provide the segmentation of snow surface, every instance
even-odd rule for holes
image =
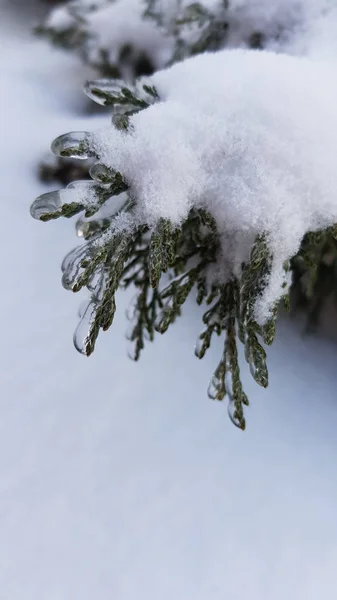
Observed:
[[[224,404],[215,404],[205,398],[208,380],[221,352],[220,344],[198,363],[193,355],[193,345],[200,328],[200,315],[193,301],[177,326],[147,349],[138,365],[126,359],[124,310],[129,298],[119,295],[117,316],[112,330],[101,337],[94,355],[88,361],[74,351],[71,341],[79,298],[61,289],[59,273],[60,260],[74,243],[73,224],[65,220],[43,225],[29,217],[30,202],[45,189],[35,178],[36,162],[55,136],[75,126],[82,129],[99,124],[75,117],[82,102],[78,80],[86,77],[75,58],[58,53],[10,28],[7,20],[2,22],[1,120],[2,212],[1,294],[2,336],[0,368],[0,598],[6,600],[219,600],[322,600],[335,599],[337,551],[337,460],[336,341],[302,337],[297,322],[280,322],[276,344],[268,351],[271,387],[264,392],[246,375],[244,383],[251,402],[245,434],[230,425]]]

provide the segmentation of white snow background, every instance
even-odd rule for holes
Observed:
[[[137,365],[127,358],[125,311],[129,298],[120,294],[116,319],[110,331],[100,336],[94,355],[89,360],[75,352],[71,340],[81,298],[61,289],[59,264],[67,251],[76,243],[72,222],[39,223],[30,218],[29,207],[33,198],[47,189],[36,179],[36,164],[55,136],[66,131],[87,128],[88,117],[78,117],[84,102],[80,89],[87,75],[76,59],[28,37],[29,21],[21,28],[8,18],[2,20],[0,103],[1,137],[1,250],[0,473],[0,600],[333,600],[337,587],[337,403],[336,338],[304,337],[300,321],[281,320],[276,341],[268,353],[271,385],[266,392],[257,386],[243,368],[245,386],[252,407],[246,411],[247,429],[243,434],[228,421],[225,403],[212,403],[206,396],[208,381],[220,355],[220,341],[200,363],[194,356],[193,347],[201,326],[199,311],[191,300],[177,326],[147,347]]]

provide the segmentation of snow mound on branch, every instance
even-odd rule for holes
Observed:
[[[118,61],[121,48],[129,45],[138,52],[143,52],[150,57],[156,68],[162,67],[170,57],[171,47],[171,41],[162,33],[154,20],[144,19],[143,14],[146,6],[142,0],[118,0],[103,7],[87,16],[88,29],[94,37],[91,51],[93,55],[97,52],[97,56],[91,56],[95,60],[99,60],[99,51],[104,48],[108,53],[109,60],[113,63]]]
[[[45,24],[48,28],[53,29],[59,32],[63,32],[75,26],[76,26],[76,18],[69,11],[67,6],[57,6],[51,11],[46,20]]]
[[[223,257],[218,266],[218,277],[224,279],[239,273],[242,261],[247,260],[254,240],[258,234],[266,233],[273,258],[273,266],[269,282],[256,307],[256,316],[260,323],[267,319],[274,304],[286,290],[289,281],[285,282],[283,264],[298,251],[300,243],[306,232],[324,228],[337,221],[337,73],[329,64],[268,52],[237,50],[229,50],[211,54],[204,54],[157,73],[151,79],[163,101],[132,117],[132,132],[123,133],[111,127],[95,133],[94,142],[100,159],[106,164],[122,172],[137,200],[139,220],[154,225],[159,218],[166,218],[177,224],[185,220],[192,206],[207,208],[216,219],[222,241]]]
[[[118,63],[122,49],[128,47],[133,54],[146,54],[153,62],[155,68],[164,67],[172,53],[172,41],[160,29],[156,21],[152,19],[144,19],[144,12],[147,4],[142,0],[118,0],[114,1],[104,0],[95,3],[84,0],[79,0],[51,10],[45,24],[47,28],[62,32],[74,26],[86,32],[89,36],[89,42],[86,51],[91,61],[99,63],[102,59],[101,52],[106,52],[108,60],[113,64]],[[168,13],[168,8],[173,6],[172,0],[158,3],[165,13]]]

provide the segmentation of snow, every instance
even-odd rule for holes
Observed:
[[[224,600],[299,600],[334,600],[336,587],[337,537],[336,503],[337,499],[336,464],[337,452],[336,341],[303,337],[298,322],[280,322],[275,345],[268,351],[271,385],[265,393],[243,374],[251,402],[248,427],[244,435],[229,423],[224,405],[208,402],[205,392],[211,372],[219,360],[221,341],[200,363],[193,357],[193,345],[200,327],[200,315],[193,301],[179,324],[148,348],[138,365],[127,360],[124,341],[126,296],[120,294],[114,329],[101,337],[94,355],[87,361],[74,350],[71,341],[79,298],[64,291],[59,283],[59,263],[74,241],[73,224],[66,220],[42,225],[28,216],[31,200],[46,189],[35,179],[36,164],[54,136],[72,128],[84,129],[98,127],[100,118],[76,117],[82,106],[79,80],[87,78],[78,62],[68,54],[54,52],[41,42],[30,41],[3,19],[1,89],[9,91],[0,95],[2,122],[1,164],[3,169],[1,204],[3,251],[0,258],[3,287],[0,304],[2,338],[0,368],[0,596],[6,600],[180,600]]]
[[[90,59],[99,61],[101,48],[107,50],[111,64],[117,64],[121,50],[124,46],[129,45],[138,53],[144,52],[147,56],[153,58],[155,68],[160,68],[168,61],[171,53],[171,41],[163,35],[155,22],[151,20],[144,20],[142,16],[144,11],[144,3],[140,0],[118,0],[87,16],[87,26],[94,38],[90,51]]]
[[[85,0],[80,0],[79,2],[52,8],[45,22],[45,27],[59,31],[63,31],[77,23],[78,27],[89,34],[89,42],[86,48],[87,55],[91,63],[99,63],[101,59],[101,51],[105,51],[111,64],[119,64],[122,50],[126,47],[130,47],[132,52],[138,54],[144,53],[154,59],[154,66],[158,68],[167,62],[171,54],[172,43],[159,29],[156,23],[152,20],[144,20],[142,15],[145,9],[144,0],[127,0],[105,1],[94,4]]]
[[[216,219],[221,236],[223,252],[219,260],[218,278],[222,281],[240,272],[242,261],[247,261],[256,236],[265,233],[274,259],[268,286],[256,306],[256,318],[262,323],[268,318],[275,303],[284,293],[284,263],[296,254],[306,232],[328,227],[337,221],[337,175],[336,168],[337,128],[337,79],[334,65],[268,52],[237,50],[225,50],[214,54],[203,54],[155,74],[149,81],[155,86],[162,101],[132,117],[133,132],[126,134],[110,127],[95,134],[94,141],[100,161],[122,173],[136,199],[139,221],[152,225],[164,217],[177,224],[185,220],[192,206],[206,208]]]
[[[77,21],[75,16],[71,13],[66,5],[64,6],[58,6],[53,9],[48,16],[46,20],[45,24],[47,28],[54,29],[60,32],[65,31],[71,28],[76,25]]]
[[[336,0],[322,0],[323,6],[320,10],[312,11],[311,18],[307,19],[303,25],[299,27],[296,35],[287,46],[287,52],[310,56],[321,60],[330,61],[336,64],[337,56],[337,4]]]
[[[232,46],[247,45],[251,36],[255,33],[262,33],[264,40],[264,46],[269,49],[289,52],[306,56],[309,52],[310,40],[313,36],[313,30],[316,30],[318,35],[321,39],[326,38],[327,31],[323,32],[322,28],[326,28],[333,23],[336,27],[336,0],[249,0],[230,0],[228,11],[229,31],[228,43]],[[335,43],[335,36],[332,24],[329,35],[331,43]],[[312,46],[313,51],[319,50],[319,46]]]
[[[228,24],[228,30],[224,40],[224,46],[247,48],[253,35],[262,34],[264,47],[270,50],[298,55],[308,55],[336,60],[337,52],[337,5],[336,0],[271,0],[230,0],[224,13],[224,2],[220,0],[202,0],[201,4],[215,15],[224,15]],[[81,28],[87,31],[90,37],[90,44],[87,49],[91,62],[99,61],[101,49],[106,50],[112,64],[117,63],[122,47],[126,44],[130,44],[135,52],[143,52],[152,58],[156,69],[163,68],[172,56],[174,41],[172,34],[172,23],[182,10],[192,3],[188,0],[157,0],[154,11],[160,14],[163,23],[160,29],[152,19],[144,21],[142,15],[146,5],[143,0],[103,0],[94,4],[91,0],[79,0],[74,4],[52,8],[46,21],[46,26],[60,30],[66,29],[74,23],[74,5],[77,13],[81,18]],[[180,31],[185,40],[195,40],[200,27],[190,24]]]

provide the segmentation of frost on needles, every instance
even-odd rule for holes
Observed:
[[[217,53],[199,55],[127,86],[118,80],[100,80],[86,84],[86,93],[100,104],[112,106],[112,125],[103,130],[65,134],[53,142],[53,151],[60,156],[95,159],[90,181],[72,183],[67,189],[42,195],[32,205],[32,215],[42,221],[82,213],[77,226],[86,242],[68,254],[63,263],[63,286],[74,291],[88,287],[91,297],[74,337],[76,349],[89,356],[93,351],[99,331],[110,328],[115,312],[115,293],[119,287],[135,286],[137,293],[130,311],[131,327],[129,336],[134,345],[133,356],[137,360],[147,338],[152,340],[156,332],[164,333],[181,313],[182,306],[190,294],[195,294],[197,302],[205,305],[202,331],[196,345],[196,355],[202,359],[215,333],[224,337],[223,353],[212,377],[208,392],[211,398],[221,400],[227,395],[231,420],[240,428],[245,428],[244,407],[248,401],[241,384],[238,360],[237,339],[241,342],[253,377],[263,388],[269,384],[264,345],[273,342],[277,310],[283,299],[287,306],[294,258],[310,266],[310,255],[326,236],[337,237],[337,178],[336,159],[337,137],[337,77],[332,65],[266,51],[226,50]]]

